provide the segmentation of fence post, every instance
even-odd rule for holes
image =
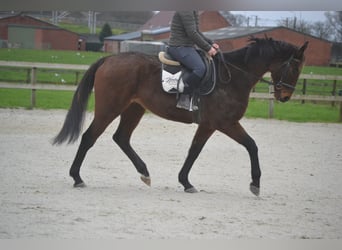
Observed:
[[[275,99],[271,98],[269,100],[269,118],[273,118],[274,116],[274,100]],[[274,87],[273,85],[269,85],[269,92],[270,94],[274,92]]]
[[[307,84],[307,80],[308,79],[304,78],[303,83],[302,94],[305,95],[306,94]],[[305,100],[302,100],[301,103],[304,104],[305,102]]]
[[[77,85],[79,81],[79,76],[80,72],[76,71],[75,75],[76,73],[75,85]]]
[[[342,122],[342,102],[340,102],[340,109],[339,122]]]
[[[333,86],[332,95],[335,96],[336,96],[336,92],[337,80],[334,80],[333,82]],[[331,103],[333,108],[335,106],[335,102],[334,102]]]
[[[35,107],[36,103],[36,91],[35,87],[36,81],[36,76],[37,68],[35,67],[33,67],[31,71],[31,87],[32,85],[31,94],[31,109],[33,109]]]

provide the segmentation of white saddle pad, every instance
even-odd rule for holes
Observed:
[[[179,79],[181,74],[181,72],[175,73],[177,74],[172,74],[164,70],[162,72],[162,82],[163,90],[168,93],[178,93],[176,92],[182,93],[184,89],[184,84],[182,80],[183,79]],[[178,92],[177,89],[177,84],[178,86]],[[178,83],[179,80],[179,85]]]

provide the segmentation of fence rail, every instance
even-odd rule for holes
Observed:
[[[89,67],[89,65],[85,65],[65,64],[48,63],[30,62],[26,62],[8,61],[4,61],[0,60],[0,66],[5,67],[10,67],[25,68],[29,68],[34,69],[32,68],[51,69],[70,70],[77,70],[84,71],[88,69]]]
[[[65,85],[49,84],[38,84],[36,80],[37,69],[48,69],[71,70],[75,70],[84,71],[88,69],[88,65],[60,64],[47,63],[27,62],[3,61],[0,60],[0,67],[6,67],[29,68],[31,71],[31,80],[30,84],[13,83],[5,82],[0,82],[0,88],[21,89],[26,89],[31,90],[31,107],[34,108],[35,107],[36,99],[35,94],[36,90],[49,90],[56,91],[60,90],[73,91],[76,89],[76,86]],[[329,96],[315,95],[300,95],[294,94],[291,98],[292,100],[311,101],[327,102],[336,103],[340,103],[339,111],[340,115],[339,121],[342,122],[342,96],[337,96],[335,91],[334,95]],[[342,81],[342,76],[334,75],[325,75],[305,74],[301,74],[299,78],[306,80],[310,79],[321,80],[330,80],[335,82],[338,81]],[[272,118],[273,116],[274,96],[269,93],[261,93],[253,92],[249,94],[251,98],[269,100],[269,117]],[[264,77],[270,77],[270,73],[266,73]]]

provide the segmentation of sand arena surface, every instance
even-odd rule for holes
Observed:
[[[248,155],[244,148],[223,134],[216,132],[209,140],[192,169],[189,179],[201,193],[193,194],[184,193],[177,177],[197,126],[167,121],[153,115],[145,115],[132,137],[132,145],[148,166],[152,180],[152,187],[147,187],[140,179],[134,167],[111,138],[119,121],[114,121],[88,153],[81,170],[81,175],[88,186],[83,189],[75,189],[68,172],[80,141],[72,145],[53,146],[49,143],[61,127],[66,111],[18,110],[0,109],[0,238],[64,238],[153,239],[175,238],[194,239],[210,239],[263,238],[270,239],[319,238],[331,239],[342,238],[342,124],[298,123],[257,119],[243,119],[241,123],[258,144],[262,173],[260,197],[253,197],[248,188],[250,177],[250,163]],[[87,113],[85,128],[90,124],[93,114]]]

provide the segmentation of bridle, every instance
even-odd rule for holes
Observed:
[[[287,75],[288,71],[292,61],[300,62],[300,60],[294,58],[294,55],[291,55],[289,59],[288,59],[280,65],[276,72],[280,70],[281,68],[285,66],[285,68],[282,72],[280,80],[276,83],[272,82],[274,81],[269,81],[263,78],[260,78],[260,81],[263,82],[267,83],[274,86],[276,90],[281,90],[283,86],[294,91],[296,87],[283,81],[284,76]]]
[[[276,90],[280,90],[284,87],[292,90],[293,91],[295,90],[295,86],[294,86],[283,81],[284,76],[287,74],[290,67],[292,61],[300,62],[300,60],[296,59],[293,54],[291,55],[289,59],[282,63],[276,71],[277,72],[283,68],[285,65],[285,69],[282,71],[280,80],[277,82],[269,81],[262,77],[259,77],[249,72],[248,72],[241,68],[225,60],[222,51],[218,51],[218,56],[219,54],[220,59],[224,64],[226,70],[227,70],[229,77],[229,81],[231,78],[231,74],[229,68],[225,66],[227,64],[242,72],[251,76],[255,78],[261,82],[266,83],[270,85],[273,85]]]

